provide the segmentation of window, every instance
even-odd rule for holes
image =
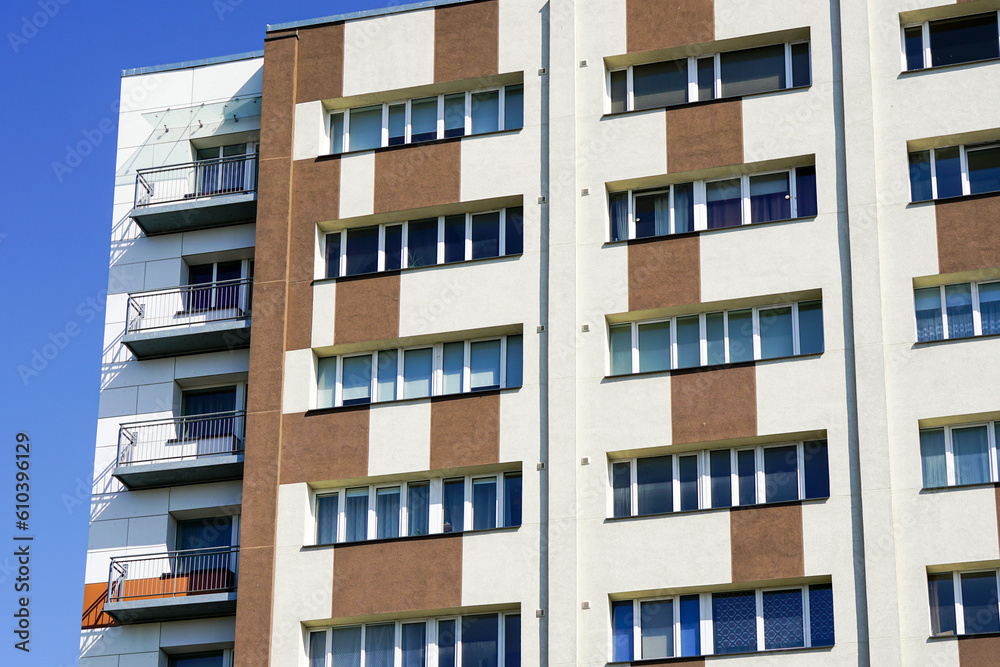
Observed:
[[[235,413],[238,403],[242,405],[242,386],[228,386],[182,391],[182,413],[184,417],[182,437],[188,440],[206,440],[214,438],[222,438],[223,442],[201,442],[198,446],[198,454],[225,453],[239,448],[239,442],[242,437],[240,420]]]
[[[320,545],[445,533],[521,526],[522,516],[522,491],[520,470],[505,473],[412,481],[403,483],[362,486],[317,493],[315,502],[316,532],[315,544]]]
[[[492,132],[519,129],[523,126],[523,84],[517,84],[473,92],[455,93],[335,111],[330,116],[331,154],[350,152]]]
[[[988,483],[1000,481],[997,463],[997,438],[1000,434],[1000,422],[991,421],[979,424],[967,424],[920,430],[920,447],[923,482],[923,488],[938,488]]]
[[[912,203],[985,193],[1000,192],[1000,143],[992,142],[983,144],[965,145],[918,151],[909,154],[909,166]]]
[[[922,342],[1000,334],[1000,281],[979,283],[965,283],[935,287],[914,289],[917,342]]]
[[[997,569],[928,574],[928,582],[931,625],[931,636],[967,635],[1000,632],[1000,613],[997,608],[999,595]]]
[[[902,30],[904,67],[908,71],[1000,58],[1000,37],[996,11],[990,13],[936,20],[903,26]]]
[[[184,312],[189,313],[245,308],[247,304],[247,287],[241,282],[244,275],[244,260],[234,260],[207,264],[188,265],[188,288],[185,294]]]
[[[374,623],[312,631],[309,636],[308,651],[309,667],[327,667],[332,656],[332,667],[360,666],[362,662],[369,667],[425,667],[429,656],[437,656],[434,667],[521,667],[520,614],[515,612],[470,615],[448,618]]]
[[[510,207],[496,211],[451,215],[434,218],[330,232],[326,234],[325,254],[326,278],[333,278],[420,267],[448,263],[516,255],[523,253],[523,207]]]
[[[804,166],[785,171],[748,175],[718,180],[674,184],[660,189],[609,193],[610,237],[611,242],[710,230],[813,216],[817,215],[815,166]]]
[[[821,353],[824,348],[822,321],[822,305],[819,300],[780,306],[757,307],[650,321],[609,325],[610,361],[609,374],[617,375],[770,359]]]
[[[515,387],[522,386],[523,337],[519,334],[480,340],[464,341],[323,358],[318,363],[317,408],[346,406]]]
[[[827,443],[824,439],[790,444],[704,451],[672,455],[639,458],[611,463],[611,510],[613,518],[618,518],[715,508],[827,498],[830,493]]]
[[[254,165],[242,156],[255,153],[255,144],[241,143],[237,144],[196,149],[195,155],[196,162],[194,175],[196,186],[192,196],[196,197],[239,192],[255,187],[253,173]]]
[[[736,97],[810,85],[811,81],[809,42],[797,42],[753,48],[711,55],[638,65],[608,71],[607,83],[609,99],[608,113],[615,113],[665,107],[729,97]]]
[[[614,601],[611,606],[614,662],[690,656],[732,654],[784,649],[834,646],[832,591],[831,583],[804,586],[672,596],[666,598]],[[708,634],[703,642],[702,629]]]

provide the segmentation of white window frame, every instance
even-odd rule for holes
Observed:
[[[926,431],[943,430],[945,442],[946,486],[942,487],[922,487],[924,488],[939,489],[946,488],[976,486],[1000,482],[998,475],[998,459],[996,435],[995,429],[997,422],[991,420],[957,424],[921,429],[920,434]],[[953,437],[953,431],[959,429],[986,427],[987,432],[988,452],[989,481],[975,484],[958,484],[954,454]]]
[[[926,149],[930,157],[930,168],[932,200],[939,200],[938,178],[936,172],[936,151],[951,148],[958,148],[960,163],[961,195],[955,196],[971,196],[971,181],[968,163],[968,153],[1000,148],[1000,140],[973,144],[963,144],[956,146],[944,146]],[[911,152],[907,156],[924,152],[924,150]],[[988,191],[992,192],[1000,192],[1000,191]]]
[[[961,570],[950,572],[927,572],[928,576],[938,574],[951,574],[954,598],[954,610],[956,622],[956,636],[967,636],[964,615],[964,608],[962,598],[961,575],[989,573],[994,574],[997,585],[997,599],[1000,599],[1000,572],[995,568],[978,568],[967,570]],[[928,604],[928,618],[929,636],[934,637],[948,635],[934,635],[932,616],[930,606]],[[975,633],[968,636],[974,636],[979,633]]]
[[[901,72],[916,71],[927,69],[940,69],[940,68],[986,61],[995,59],[984,59],[969,61],[961,63],[933,66],[929,28],[931,23],[955,19],[983,16],[992,13],[997,14],[998,36],[998,42],[1000,42],[1000,12],[979,12],[939,18],[921,22],[914,22],[902,24],[900,29],[901,47]],[[906,59],[906,40],[905,33],[907,29],[921,27],[922,49],[922,67],[909,71]]]
[[[970,285],[970,293],[973,321],[973,337],[983,336],[982,317],[979,290],[981,285],[995,284],[1000,283],[1000,280],[987,280],[965,283],[954,283],[938,286],[940,296],[942,331],[942,338],[937,340],[961,340],[969,337],[950,338],[947,308],[947,300],[946,287]],[[915,310],[914,325],[914,333],[915,341],[919,336],[918,326]],[[920,341],[926,343],[939,342],[936,340]],[[921,290],[929,288],[915,288],[914,292]]]

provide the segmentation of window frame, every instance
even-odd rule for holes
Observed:
[[[971,636],[989,633],[966,633],[964,609],[962,598],[962,592],[961,579],[962,575],[990,573],[994,574],[997,587],[997,599],[1000,599],[1000,569],[994,568],[976,568],[968,570],[957,570],[949,572],[926,572],[928,578],[932,575],[950,574],[952,578],[954,601],[953,609],[955,614],[956,628],[954,635],[944,633],[936,635],[933,632],[933,616],[931,609],[930,600],[928,600],[928,625],[930,637]]]
[[[913,185],[912,176],[910,180],[910,203],[922,203],[930,201],[946,200],[975,195],[987,195],[1000,193],[1000,189],[977,193],[973,193],[968,164],[968,153],[1000,148],[1000,140],[987,141],[968,144],[960,144],[956,146],[939,146],[927,149],[907,152],[908,164],[912,155],[924,153],[929,153],[931,200],[913,200]],[[936,152],[939,150],[959,148],[961,194],[945,197],[938,197],[938,177],[936,171]]]
[[[914,339],[917,344],[935,343],[947,340],[964,340],[978,337],[1000,335],[1000,334],[983,334],[981,306],[979,291],[980,285],[995,284],[1000,284],[1000,279],[990,279],[988,280],[953,283],[943,285],[914,288]],[[970,293],[974,334],[970,336],[949,337],[949,322],[948,320],[946,288],[960,285],[970,285]],[[939,288],[941,312],[942,338],[923,341],[919,340],[919,326],[916,314],[916,292],[920,290]]]
[[[939,69],[995,60],[996,57],[973,60],[957,63],[951,63],[944,65],[933,65],[930,38],[930,23],[960,19],[969,19],[979,16],[985,16],[992,13],[997,16],[998,33],[997,40],[1000,48],[1000,11],[990,11],[944,17],[917,22],[902,23],[900,27],[901,49],[901,73],[916,72],[932,69]],[[922,56],[922,67],[909,69],[906,51],[906,29],[921,28]]]
[[[1000,483],[1000,471],[998,471],[998,458],[996,432],[996,426],[1000,421],[996,420],[991,420],[924,428],[920,429],[921,436],[925,431],[943,430],[945,445],[946,486],[926,486],[922,473],[921,488],[925,490],[935,490],[953,488],[965,488]],[[954,454],[953,431],[957,429],[985,427],[987,431],[989,481],[967,484],[958,484]]]

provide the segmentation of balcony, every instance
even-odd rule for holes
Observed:
[[[128,300],[125,333],[122,342],[139,359],[146,359],[244,348],[249,346],[252,293],[252,278],[199,284],[130,294]]]
[[[257,154],[248,154],[138,170],[136,181],[134,207],[129,214],[148,236],[193,230],[254,221],[256,216]]]
[[[116,557],[111,559],[107,601],[102,610],[121,624],[141,623],[231,615],[235,613],[239,546],[230,546],[178,551],[138,556]]]
[[[120,426],[116,464],[112,474],[130,490],[239,479],[243,473],[245,414],[243,410],[127,424]]]

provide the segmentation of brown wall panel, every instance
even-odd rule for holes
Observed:
[[[365,405],[316,414],[301,413],[284,415],[282,426],[281,470],[280,483],[286,484],[323,481],[366,476],[368,472],[369,406]]]
[[[499,422],[500,400],[499,391],[480,394],[468,394],[432,399],[431,410],[430,469],[440,469],[490,464],[499,462]]]
[[[677,444],[757,436],[756,409],[755,367],[750,365],[719,368],[673,371],[671,378],[671,418],[673,442]]]
[[[744,160],[742,128],[742,100],[737,99],[709,104],[675,108],[666,110],[667,158],[667,171],[672,173],[742,164]]]
[[[258,183],[258,206],[255,233],[255,256],[254,275],[255,283],[266,282],[285,279],[288,248],[289,197],[291,181],[291,158],[263,159],[259,162]]]
[[[285,345],[287,350],[299,350],[311,348],[313,289],[310,282],[298,282],[288,284],[288,302]]]
[[[804,576],[804,554],[801,504],[733,508],[730,512],[732,583],[749,582]]]
[[[628,247],[628,271],[629,311],[637,311],[700,303],[700,240],[698,236],[688,236],[630,243]]]
[[[241,547],[239,566],[238,595],[235,629],[234,664],[243,667],[258,667],[270,664],[271,633],[271,620],[273,600],[274,558],[273,546],[252,548]]]
[[[498,74],[499,24],[499,4],[497,0],[482,1],[435,8],[435,48],[434,73],[435,83],[489,76]]]
[[[935,205],[939,267],[939,273],[947,273],[1000,267],[1000,236],[997,232],[1000,227],[1000,196],[995,195],[960,200],[939,202]]]
[[[106,582],[85,584],[82,619],[82,629],[89,629],[113,626],[117,624],[111,616],[103,612],[104,605],[107,601],[108,584]]]
[[[344,38],[344,23],[337,23],[299,29],[297,72],[296,103],[302,103],[341,97],[343,96]]]
[[[958,638],[959,663],[961,667],[995,667],[1000,659],[1000,636],[985,636],[981,637],[971,636],[963,636]]]
[[[462,603],[462,537],[459,533],[440,537],[345,545],[336,547],[334,559],[332,618],[374,614],[397,613],[460,607]]]
[[[339,156],[294,161],[293,166],[293,184],[292,205],[294,225],[293,235],[298,236],[308,229],[310,247],[314,242],[315,229],[312,225],[319,222],[339,219],[340,214],[341,161]],[[312,268],[311,262],[308,268],[311,274]]]
[[[245,464],[242,494],[242,513],[240,525],[240,543],[244,547],[274,546],[275,540],[280,424],[280,412],[273,411],[264,413],[251,413],[247,414]]]
[[[299,41],[293,34],[289,36],[273,37],[265,41],[265,63],[262,83],[261,140],[260,153],[262,159],[290,156],[292,152],[292,136],[295,96],[296,61]]]
[[[397,338],[399,333],[400,276],[397,272],[355,279],[339,280],[336,286],[334,337],[335,344],[345,344]]]
[[[284,361],[284,346],[285,292],[286,282],[255,283],[253,297],[252,331],[250,352],[247,406],[249,412],[277,411],[281,409],[282,399],[282,372]]]
[[[461,198],[461,141],[455,140],[413,145],[375,152],[375,176],[374,213],[382,213],[459,202]]]
[[[627,49],[629,53],[669,48],[691,44],[695,44],[714,40],[715,17],[714,12],[714,0],[627,0],[626,8],[627,34]]]

